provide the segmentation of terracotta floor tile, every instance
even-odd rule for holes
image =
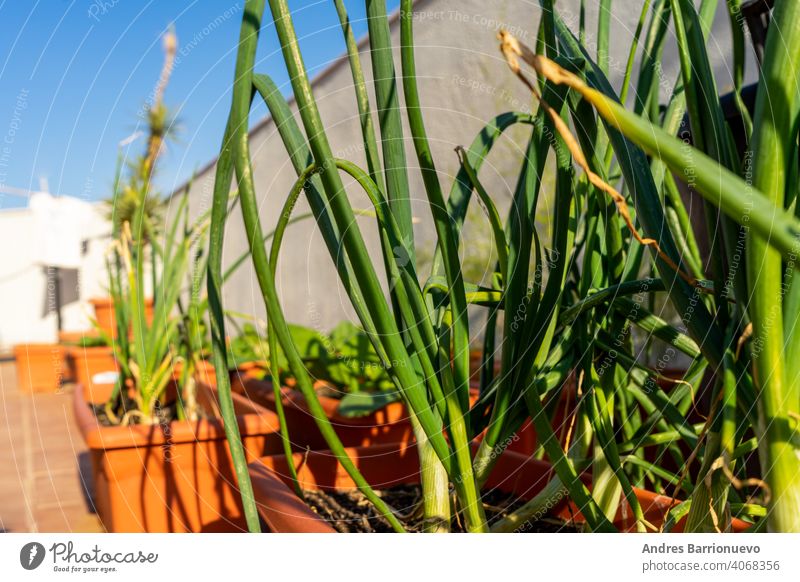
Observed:
[[[90,470],[87,466],[86,448],[72,416],[72,392],[68,389],[62,393],[42,394],[22,394],[18,392],[13,362],[1,362],[0,367],[0,466],[4,467],[0,484],[0,530],[22,532],[33,529],[50,532],[103,531],[84,491],[83,481],[90,482]],[[30,514],[26,508],[25,499],[30,500]]]

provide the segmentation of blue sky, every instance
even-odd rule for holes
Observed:
[[[44,177],[51,192],[95,201],[109,197],[120,141],[141,129],[141,112],[159,74],[163,59],[160,37],[171,23],[178,37],[177,63],[164,100],[177,114],[181,125],[177,143],[172,143],[161,162],[157,186],[163,194],[171,191],[217,154],[229,106],[235,55],[244,0],[38,0],[0,0],[0,186],[37,190]],[[332,0],[289,0],[307,67],[312,77],[344,51],[344,43]],[[267,7],[259,45],[257,71],[269,74],[288,91],[288,81]],[[364,2],[346,2],[357,37],[365,33]],[[24,206],[26,200],[0,192],[0,209]],[[144,140],[138,139],[130,145],[130,156],[141,152]],[[266,115],[263,105],[253,110],[253,121]],[[388,11],[396,9],[399,0],[388,0]]]

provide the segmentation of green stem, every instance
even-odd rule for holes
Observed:
[[[781,532],[800,532],[800,451],[797,440],[797,426],[800,410],[800,378],[787,378],[785,367],[786,359],[783,314],[782,255],[763,238],[748,233],[747,248],[747,280],[751,299],[749,307],[754,332],[753,349],[754,376],[758,392],[759,414],[763,436],[761,443],[762,472],[771,490],[769,525],[771,530]],[[762,77],[756,102],[753,137],[753,187],[747,191],[748,199],[764,198],[781,210],[784,205],[787,170],[797,160],[791,158],[796,138],[800,101],[795,82],[800,74],[800,3],[790,0],[776,1],[766,47]],[[794,324],[790,344],[799,332]]]
[[[345,39],[354,87],[356,93],[359,117],[369,173],[373,181],[378,185],[379,189],[383,191],[383,178],[381,174],[381,165],[370,106],[369,97],[359,56],[358,45],[354,36],[343,0],[334,0],[335,5]]]
[[[210,313],[213,356],[221,413],[241,496],[249,532],[260,533],[260,524],[244,451],[232,401],[225,335],[224,310],[222,303],[222,254],[228,196],[234,172],[233,159],[235,124],[237,110],[235,98],[224,136],[216,170],[209,242],[208,277],[208,293]],[[240,36],[240,42],[237,56],[236,79],[246,72],[252,70],[261,18],[264,7],[264,0],[248,0],[245,7]],[[249,99],[249,74],[244,86],[240,83],[234,85],[234,97],[241,97],[241,91],[245,90],[245,99]]]
[[[300,113],[307,134],[314,159],[321,168],[320,176],[332,215],[340,229],[345,252],[352,263],[354,277],[360,287],[376,329],[383,342],[392,365],[389,372],[395,375],[404,387],[409,402],[443,463],[448,467],[450,459],[447,444],[441,432],[442,426],[441,420],[430,410],[424,388],[418,381],[401,335],[388,306],[363,238],[358,229],[350,228],[357,221],[346,196],[341,195],[345,190],[334,159],[311,88],[302,58],[286,0],[270,0],[270,5]]]
[[[449,484],[448,476],[424,432],[415,417],[411,416],[411,421],[420,460],[420,479],[422,491],[425,522],[423,528],[424,533],[449,533],[451,518]]]
[[[409,184],[406,171],[407,165],[397,83],[395,72],[391,34],[384,0],[366,0],[366,8],[374,86],[375,92],[386,183],[386,193],[391,212],[400,227],[403,236],[402,240],[411,261],[415,263],[414,244]]]

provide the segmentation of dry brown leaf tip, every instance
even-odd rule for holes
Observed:
[[[581,167],[591,184],[611,197],[627,227],[638,242],[653,249],[662,260],[683,279],[693,286],[698,284],[696,279],[682,270],[661,248],[656,239],[644,237],[638,233],[631,217],[625,197],[593,171],[587,161],[578,142],[563,119],[543,99],[536,85],[530,82],[521,69],[519,62],[519,58],[532,67],[537,74],[556,84],[564,84],[584,95],[588,88],[580,78],[561,67],[553,61],[544,56],[536,54],[506,30],[500,30],[497,37],[501,40],[500,49],[510,68],[529,89],[549,115],[557,131],[564,141],[577,165]]]

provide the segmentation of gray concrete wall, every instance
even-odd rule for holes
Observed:
[[[458,166],[454,146],[468,145],[485,123],[501,112],[512,110],[530,111],[532,104],[526,89],[509,71],[498,52],[496,33],[503,26],[531,45],[534,41],[540,17],[539,0],[418,0],[415,10],[416,56],[421,97],[428,132],[444,191],[448,192]],[[29,210],[0,212],[0,248],[6,249],[0,279],[0,351],[24,341],[56,341],[55,315],[47,307],[47,279],[34,261],[32,219]],[[290,321],[327,329],[353,314],[313,220],[291,226],[286,238],[277,277],[281,298]],[[314,90],[335,154],[365,166],[349,66],[345,60],[325,71],[308,71],[315,78]],[[261,215],[266,232],[272,229],[295,176],[274,125],[266,119],[252,129],[251,142]],[[65,330],[90,330],[88,297],[105,294],[106,278],[104,263],[108,226],[99,209],[87,233],[89,251],[74,279],[65,282],[68,299],[64,312]],[[502,138],[481,171],[481,180],[502,212],[507,208],[526,140],[526,131],[517,128]],[[612,81],[618,89],[643,0],[617,0],[613,1],[610,64]],[[483,212],[475,206],[468,219],[462,243],[469,280],[475,281],[491,267],[491,235]],[[435,239],[430,214],[412,146],[407,139],[411,195],[414,201],[415,237],[424,277]],[[247,263],[225,288],[226,308],[263,318],[264,310],[255,276]],[[730,52],[729,26],[724,4],[720,1],[708,47],[721,93],[731,89],[726,57]],[[215,168],[213,162],[192,182],[191,208],[196,215],[210,207]],[[248,247],[241,217],[237,211],[228,223],[225,241],[225,261],[232,262]],[[660,84],[663,98],[668,96],[679,69],[672,40],[668,40]],[[558,11],[573,30],[579,25],[578,0],[558,0]],[[373,219],[365,217],[357,219],[379,266],[378,246]],[[587,43],[593,47],[597,7],[587,3]],[[367,200],[351,182],[347,190],[356,208],[368,208]],[[546,230],[549,208],[545,194],[540,214],[542,228]],[[366,75],[370,75],[368,45],[364,42],[361,56]],[[399,28],[396,19],[392,25],[394,45],[399,45]],[[308,212],[303,200],[295,212]],[[755,68],[750,64],[748,78],[753,80]],[[401,70],[398,54],[395,68]]]
[[[498,50],[497,31],[505,27],[526,43],[533,45],[540,17],[539,2],[523,0],[422,0],[416,3],[415,20],[416,61],[425,120],[442,186],[447,194],[458,166],[454,148],[458,145],[468,146],[479,130],[494,116],[508,110],[530,111],[532,104],[527,90],[509,71]],[[315,224],[311,221],[291,226],[282,248],[277,284],[288,320],[327,330],[353,314]],[[349,67],[343,61],[314,81],[314,93],[335,154],[366,167]],[[265,232],[272,229],[295,176],[274,125],[267,119],[251,131],[251,149],[261,215]],[[508,207],[527,138],[525,129],[509,130],[481,169],[482,181],[502,212]],[[642,1],[618,0],[613,5],[610,64],[612,82],[619,88]],[[405,130],[417,249],[423,264],[428,261],[435,238],[427,202],[407,126]],[[462,241],[473,280],[493,265],[487,250],[492,242],[483,212],[476,208],[472,212]],[[264,310],[255,275],[247,264],[229,282],[223,292],[227,309],[263,316]],[[729,28],[724,3],[720,4],[708,47],[722,92],[730,88],[730,77],[725,59],[730,52]],[[225,240],[225,261],[232,261],[248,247],[239,211],[228,222]],[[193,210],[198,213],[210,205],[215,166],[211,165],[194,180],[191,193]],[[668,48],[660,81],[663,96],[668,96],[679,69],[674,49]],[[360,217],[355,225],[362,230],[377,264],[381,265],[373,219]],[[558,1],[558,10],[571,28],[577,30],[579,0]],[[366,197],[346,178],[348,193],[355,208],[368,208]],[[587,2],[587,31],[595,31],[597,7]],[[370,69],[368,45],[363,47],[360,55],[370,84]],[[396,19],[391,26],[394,45],[399,45],[399,27]],[[309,211],[303,200],[294,212],[303,213]],[[594,33],[586,34],[589,45],[594,46]],[[396,68],[399,74],[401,62],[396,54]]]

